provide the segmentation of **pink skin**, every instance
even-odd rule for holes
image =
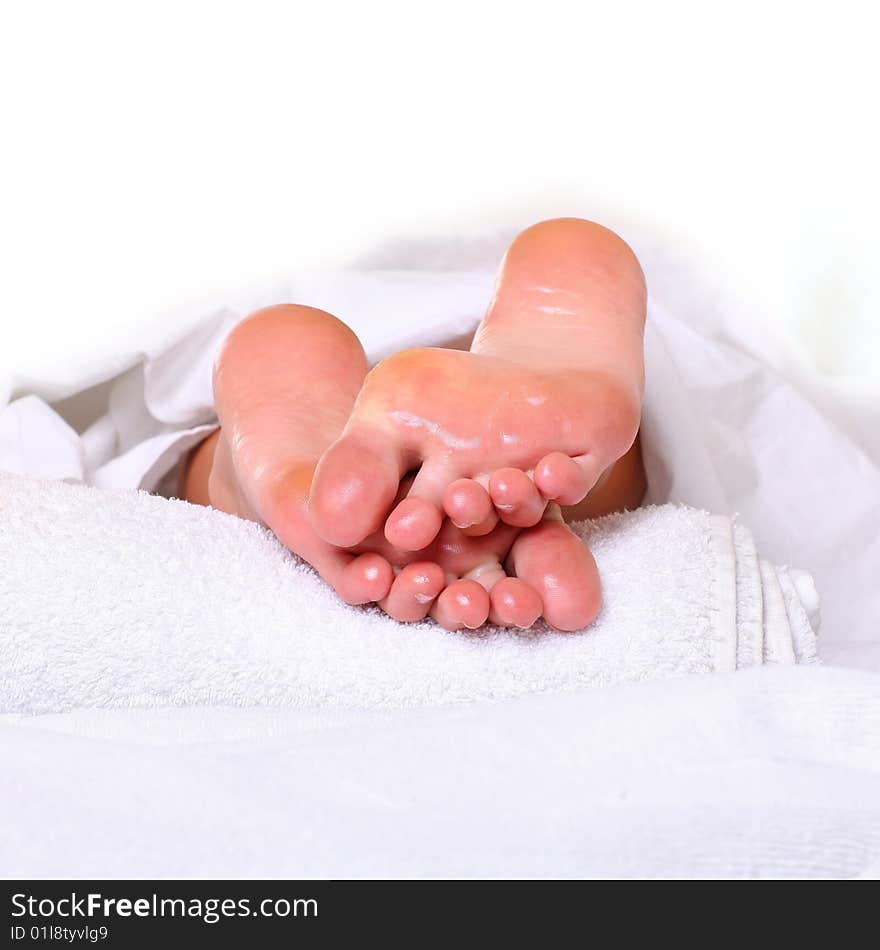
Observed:
[[[490,595],[483,586],[474,580],[461,579],[452,583],[442,592],[432,612],[432,616],[447,629],[455,630],[464,628],[476,629],[486,622],[490,612]],[[515,626],[516,622],[509,625]]]
[[[215,397],[222,428],[199,447],[189,465],[185,497],[268,525],[286,546],[312,564],[345,601],[352,604],[376,603],[397,621],[416,621],[430,615],[448,629],[477,628],[489,619],[505,625],[528,627],[542,614],[559,629],[579,629],[593,618],[584,610],[576,616],[548,596],[549,611],[544,611],[542,595],[553,557],[565,559],[580,571],[579,586],[598,592],[598,576],[586,547],[566,529],[555,555],[530,556],[526,533],[501,522],[470,536],[446,519],[419,554],[394,547],[379,529],[357,543],[343,547],[329,543],[312,528],[308,497],[317,459],[342,431],[368,367],[357,337],[342,323],[324,312],[301,306],[280,306],[258,312],[237,326],[226,341],[215,371]],[[382,461],[373,441],[364,466],[352,471],[347,491],[362,493]],[[403,531],[412,477],[395,485],[386,509],[401,501]],[[509,578],[501,565],[506,560],[509,571],[519,576]]]
[[[487,533],[495,527],[499,519],[488,494],[481,485],[470,479],[459,479],[450,484],[444,493],[442,504],[443,509],[452,522],[467,534],[473,536],[479,536]]]
[[[322,456],[315,473],[310,511],[314,530],[328,542],[347,547],[380,530],[397,549],[423,551],[437,534],[445,514],[472,536],[492,530],[496,520],[520,528],[539,524],[550,501],[566,507],[580,503],[608,469],[632,447],[638,428],[643,380],[642,339],[646,299],[642,271],[628,246],[609,230],[579,219],[559,219],[530,227],[516,239],[505,257],[493,301],[468,353],[437,349],[411,350],[396,354],[373,369],[366,379],[344,432]],[[406,498],[390,511],[402,476],[419,470]]]
[[[579,540],[561,520],[546,519],[535,527],[522,533],[512,547],[509,559],[509,570],[517,576],[526,579],[542,604],[543,615],[551,625],[562,631],[575,631],[587,626],[597,615],[601,606],[601,593],[596,566],[589,549]],[[518,615],[525,612],[525,604],[516,607]]]

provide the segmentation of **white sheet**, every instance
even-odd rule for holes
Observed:
[[[25,877],[573,876],[853,877],[875,875],[880,868],[880,690],[877,675],[811,667],[766,669],[554,696],[527,697],[502,703],[366,714],[211,708],[86,711],[34,718],[0,717],[4,767],[0,772],[1,871]]]

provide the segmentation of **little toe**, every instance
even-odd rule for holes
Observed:
[[[476,629],[486,622],[490,608],[490,597],[484,587],[475,580],[463,579],[452,582],[439,596],[431,611],[432,617],[442,626],[449,630]]]
[[[531,627],[542,614],[543,606],[538,592],[522,579],[507,577],[494,585],[490,593],[491,607],[489,618],[491,622],[500,626],[524,628]]]
[[[521,470],[514,468],[504,468],[493,472],[489,482],[489,494],[501,520],[510,525],[518,527],[531,527],[539,522],[545,510],[546,503],[532,479]]]
[[[443,509],[454,525],[470,536],[481,536],[489,533],[497,525],[498,518],[491,499],[486,489],[473,479],[462,478],[450,483],[443,496]]]
[[[574,505],[581,502],[595,483],[600,473],[594,457],[588,454],[573,458],[561,452],[553,452],[542,458],[534,469],[534,482],[544,497],[564,506]]]
[[[329,543],[342,547],[352,547],[381,528],[387,512],[396,497],[400,480],[405,471],[402,460],[391,447],[386,451],[373,449],[377,440],[366,439],[365,434],[345,434],[328,448],[317,465],[309,497],[309,515],[314,530]]]
[[[404,622],[418,621],[426,617],[433,603],[445,586],[445,578],[442,570],[437,564],[422,561],[410,564],[403,568],[391,586],[388,596],[379,602],[379,606],[394,619]]]
[[[543,604],[543,615],[548,624],[562,631],[581,630],[594,620],[601,606],[601,590],[597,567],[588,547],[560,520],[545,519],[538,525],[521,533],[512,546],[508,564],[513,574],[528,583],[539,595]]]
[[[393,570],[389,562],[378,553],[367,553],[351,559],[344,567],[338,583],[337,591],[345,602],[356,605],[382,601],[388,594],[394,580]]]

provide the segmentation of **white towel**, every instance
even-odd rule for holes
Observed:
[[[46,713],[84,707],[138,707],[207,705],[371,708],[436,705],[701,673],[725,672],[766,663],[810,662],[815,659],[815,594],[809,577],[762,563],[744,526],[694,509],[671,506],[650,507],[577,527],[596,555],[603,584],[604,605],[598,620],[583,633],[559,634],[540,625],[520,634],[489,627],[477,633],[449,633],[431,621],[400,625],[375,609],[343,605],[311,568],[285,550],[265,528],[215,511],[138,492],[103,490],[57,482],[0,475],[0,656],[0,712]]]

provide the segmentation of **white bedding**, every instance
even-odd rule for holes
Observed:
[[[880,872],[880,690],[876,674],[813,667],[766,669],[484,704],[395,712],[325,713],[208,707],[172,710],[81,711],[33,718],[1,717],[0,733],[5,758],[0,781],[3,872],[21,876],[155,877],[408,876],[872,876]]]
[[[216,705],[310,709],[369,709],[435,706],[504,699],[768,665],[815,662],[819,604],[810,575],[764,562],[744,525],[685,506],[649,506],[572,526],[592,549],[602,581],[602,609],[588,630],[564,635],[539,623],[527,632],[487,626],[478,632],[446,632],[431,620],[399,625],[375,607],[348,607],[306,563],[293,556],[263,527],[207,508],[131,490],[107,490],[0,474],[0,639],[0,713],[52,713],[78,709]]]
[[[0,871],[9,876],[714,875],[715,876],[875,876],[880,868],[880,437],[864,421],[878,407],[866,404],[864,414],[831,398],[821,381],[790,371],[767,355],[763,340],[742,327],[702,318],[691,301],[662,293],[671,278],[644,256],[649,286],[662,288],[652,296],[648,334],[648,396],[643,420],[652,499],[690,502],[721,514],[741,513],[762,554],[779,564],[794,563],[814,574],[823,607],[819,654],[826,661],[859,669],[768,669],[659,683],[406,712],[315,713],[201,707],[177,710],[82,710],[28,719],[12,714],[1,716],[5,768],[0,773]],[[65,376],[0,381],[0,390],[33,394],[0,412],[0,468],[127,485],[163,476],[199,425],[211,423],[207,384],[212,348],[230,321],[259,303],[296,299],[338,312],[359,330],[373,359],[397,345],[442,343],[472,331],[489,294],[488,273],[312,274],[243,294],[233,305],[193,309],[159,322],[151,335],[110,364],[79,366]],[[122,372],[116,384],[85,395],[100,405],[84,434],[66,425],[46,404]],[[67,401],[68,418],[90,419],[87,409]]]

